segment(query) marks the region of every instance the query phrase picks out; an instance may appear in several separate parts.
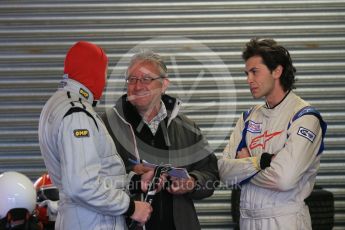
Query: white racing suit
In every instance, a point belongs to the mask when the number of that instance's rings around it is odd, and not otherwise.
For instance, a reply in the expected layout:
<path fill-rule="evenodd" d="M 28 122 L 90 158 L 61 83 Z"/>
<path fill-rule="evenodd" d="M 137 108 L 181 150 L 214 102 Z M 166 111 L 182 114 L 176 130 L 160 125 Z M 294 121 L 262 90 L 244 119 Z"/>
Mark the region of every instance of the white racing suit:
<path fill-rule="evenodd" d="M 254 107 L 239 119 L 227 145 L 224 151 L 224 157 L 218 161 L 219 172 L 221 180 L 227 185 L 240 184 L 242 188 L 240 202 L 240 228 L 244 230 L 260 229 L 280 230 L 284 229 L 288 230 L 311 229 L 311 221 L 308 208 L 303 201 L 312 191 L 320 162 L 320 155 L 323 150 L 323 140 L 326 130 L 326 126 L 319 113 L 291 91 L 276 107 L 270 109 L 265 105 Z M 265 152 L 275 155 L 269 166 L 262 171 L 260 167 L 261 155 Z M 240 159 L 235 159 L 237 154 L 244 146 L 249 150 L 251 157 Z"/>
<path fill-rule="evenodd" d="M 91 92 L 81 84 L 71 79 L 64 79 L 62 83 L 62 87 L 51 97 L 42 110 L 39 125 L 39 141 L 42 154 L 50 176 L 59 190 L 60 196 L 58 214 L 56 222 L 56 229 L 67 230 L 95 230 L 126 229 L 125 220 L 123 215 L 129 207 L 130 199 L 127 193 L 127 189 L 129 178 L 126 174 L 124 164 L 117 152 L 114 144 L 104 125 L 92 108 L 93 96 Z"/>

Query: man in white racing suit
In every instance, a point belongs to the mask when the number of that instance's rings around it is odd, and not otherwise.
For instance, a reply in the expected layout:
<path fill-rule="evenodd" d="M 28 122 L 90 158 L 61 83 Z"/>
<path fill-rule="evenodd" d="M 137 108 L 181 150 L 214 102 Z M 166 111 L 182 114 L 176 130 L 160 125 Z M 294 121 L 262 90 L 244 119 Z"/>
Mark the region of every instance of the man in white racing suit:
<path fill-rule="evenodd" d="M 133 173 L 126 174 L 124 164 L 117 152 L 114 144 L 104 125 L 92 107 L 93 102 L 100 99 L 105 85 L 108 59 L 105 53 L 100 47 L 88 42 L 80 41 L 70 48 L 66 56 L 64 70 L 65 75 L 60 87 L 46 103 L 41 113 L 39 125 L 39 141 L 42 154 L 51 179 L 58 189 L 60 198 L 57 218 L 55 228 L 63 230 L 85 230 L 126 229 L 124 214 L 143 224 L 149 219 L 152 208 L 148 203 L 131 200 L 128 190 L 130 184 L 133 189 L 145 189 L 147 181 L 152 178 L 153 172 L 148 172 L 140 176 Z"/>
<path fill-rule="evenodd" d="M 254 98 L 265 98 L 266 104 L 254 106 L 239 119 L 227 145 L 224 151 L 224 157 L 217 162 L 221 179 L 226 185 L 241 184 L 240 211 L 240 229 L 248 230 L 255 229 L 289 229 L 293 230 L 302 229 L 311 229 L 311 221 L 308 208 L 303 201 L 312 191 L 320 162 L 320 157 L 324 147 L 323 140 L 326 130 L 326 125 L 317 111 L 306 102 L 291 91 L 293 87 L 295 70 L 288 51 L 283 47 L 279 45 L 272 39 L 252 39 L 246 46 L 242 56 L 245 61 L 245 71 L 250 89 Z"/>

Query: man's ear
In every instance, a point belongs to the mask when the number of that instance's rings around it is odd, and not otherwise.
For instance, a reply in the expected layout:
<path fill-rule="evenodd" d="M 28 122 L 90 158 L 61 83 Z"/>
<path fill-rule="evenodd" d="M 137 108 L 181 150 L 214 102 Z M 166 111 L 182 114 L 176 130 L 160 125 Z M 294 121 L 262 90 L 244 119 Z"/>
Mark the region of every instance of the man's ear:
<path fill-rule="evenodd" d="M 282 65 L 278 65 L 276 68 L 276 69 L 273 70 L 273 78 L 278 79 L 281 77 L 283 70 L 283 69 Z"/>
<path fill-rule="evenodd" d="M 162 85 L 162 90 L 161 94 L 164 94 L 168 87 L 169 86 L 170 80 L 166 77 L 167 78 L 163 78 Z"/>

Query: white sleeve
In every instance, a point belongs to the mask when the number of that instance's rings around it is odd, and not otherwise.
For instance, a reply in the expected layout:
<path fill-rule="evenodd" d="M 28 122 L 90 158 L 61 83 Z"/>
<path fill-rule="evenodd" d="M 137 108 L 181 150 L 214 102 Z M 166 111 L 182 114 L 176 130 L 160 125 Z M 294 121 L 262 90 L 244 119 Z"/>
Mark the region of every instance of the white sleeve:
<path fill-rule="evenodd" d="M 228 143 L 224 150 L 222 158 L 218 160 L 218 167 L 221 181 L 227 185 L 225 186 L 230 186 L 241 182 L 251 177 L 257 173 L 260 169 L 258 160 L 260 159 L 256 157 L 252 157 L 240 159 L 235 159 L 236 157 L 237 149 L 242 139 L 242 134 L 244 127 L 244 123 L 243 118 L 240 118 L 237 123 Z"/>
<path fill-rule="evenodd" d="M 249 178 L 253 176 L 260 170 L 259 165 L 258 158 L 256 157 L 251 157 L 239 159 L 233 159 L 225 157 L 224 157 L 218 160 L 218 167 L 221 181 L 228 187 L 235 184 L 238 184 Z"/>
<path fill-rule="evenodd" d="M 114 150 L 103 146 L 107 146 L 106 133 L 99 132 L 93 119 L 89 117 L 86 113 L 78 112 L 70 115 L 64 118 L 59 130 L 58 142 L 58 146 L 61 162 L 62 181 L 63 193 L 67 195 L 70 200 L 96 212 L 100 212 L 106 215 L 118 216 L 126 212 L 129 205 L 130 199 L 121 183 L 123 183 L 123 177 L 126 177 L 124 167 L 122 162 L 112 158 L 117 155 L 110 152 Z M 105 170 L 118 170 L 116 175 L 109 175 L 109 179 L 105 177 L 106 173 Z M 106 162 L 108 169 L 101 168 L 101 163 Z M 118 179 L 119 184 L 114 184 L 113 178 Z M 111 164 L 108 163 L 110 160 Z"/>
<path fill-rule="evenodd" d="M 271 162 L 269 167 L 257 174 L 250 182 L 262 187 L 268 188 L 280 191 L 286 191 L 295 187 L 304 174 L 316 160 L 322 140 L 322 131 L 319 120 L 316 116 L 310 115 L 305 115 L 294 121 L 288 131 L 288 136 L 289 136 L 285 145 L 276 155 Z"/>

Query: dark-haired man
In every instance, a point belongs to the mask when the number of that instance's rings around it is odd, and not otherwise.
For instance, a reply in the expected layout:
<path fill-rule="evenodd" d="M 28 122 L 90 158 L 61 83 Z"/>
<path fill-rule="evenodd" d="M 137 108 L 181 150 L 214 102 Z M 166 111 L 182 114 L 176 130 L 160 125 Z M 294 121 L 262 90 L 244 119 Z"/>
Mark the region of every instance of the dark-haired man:
<path fill-rule="evenodd" d="M 326 125 L 317 111 L 293 92 L 296 71 L 292 63 L 289 52 L 282 46 L 272 39 L 252 39 L 246 46 L 242 56 L 245 62 L 245 71 L 250 91 L 255 99 L 264 98 L 265 104 L 254 106 L 239 119 L 227 145 L 224 151 L 224 156 L 218 163 L 221 180 L 228 185 L 238 183 L 242 185 L 240 208 L 240 229 L 311 229 L 310 215 L 304 200 L 312 191 L 319 166 L 321 154 L 324 148 L 323 141 L 326 130 Z"/>

